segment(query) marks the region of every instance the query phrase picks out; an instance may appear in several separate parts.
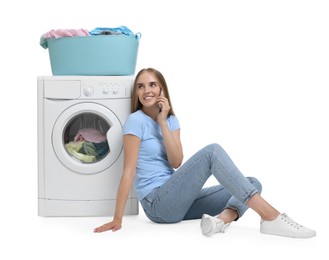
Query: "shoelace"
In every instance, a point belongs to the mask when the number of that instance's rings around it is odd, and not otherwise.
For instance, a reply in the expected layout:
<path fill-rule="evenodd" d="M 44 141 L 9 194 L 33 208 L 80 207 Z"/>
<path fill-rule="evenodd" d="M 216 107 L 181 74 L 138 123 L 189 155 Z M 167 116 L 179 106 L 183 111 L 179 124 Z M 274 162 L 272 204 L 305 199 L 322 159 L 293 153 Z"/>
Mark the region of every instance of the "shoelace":
<path fill-rule="evenodd" d="M 281 220 L 285 222 L 295 228 L 298 229 L 302 228 L 303 226 L 294 221 L 290 218 L 285 214 L 285 213 L 281 215 Z"/>

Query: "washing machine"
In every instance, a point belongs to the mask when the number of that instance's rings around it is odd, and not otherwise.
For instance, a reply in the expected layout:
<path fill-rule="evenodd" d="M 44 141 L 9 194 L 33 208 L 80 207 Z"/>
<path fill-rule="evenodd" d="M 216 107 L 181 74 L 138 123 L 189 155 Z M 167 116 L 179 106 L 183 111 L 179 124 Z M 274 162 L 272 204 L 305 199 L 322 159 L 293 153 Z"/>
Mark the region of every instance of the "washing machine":
<path fill-rule="evenodd" d="M 134 76 L 39 76 L 37 80 L 38 94 L 38 204 L 38 216 L 109 216 L 114 215 L 116 200 L 116 194 L 123 171 L 123 156 L 122 127 L 130 112 L 131 98 L 131 92 Z M 131 188 L 125 209 L 125 215 L 138 215 L 138 202 L 135 190 Z"/>

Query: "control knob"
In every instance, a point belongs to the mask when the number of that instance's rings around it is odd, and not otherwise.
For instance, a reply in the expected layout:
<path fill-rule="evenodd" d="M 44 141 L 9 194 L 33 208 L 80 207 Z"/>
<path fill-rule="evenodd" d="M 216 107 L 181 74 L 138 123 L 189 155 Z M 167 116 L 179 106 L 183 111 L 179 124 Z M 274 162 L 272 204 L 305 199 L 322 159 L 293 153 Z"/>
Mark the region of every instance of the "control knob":
<path fill-rule="evenodd" d="M 94 94 L 94 90 L 92 86 L 89 86 L 83 89 L 83 94 L 87 97 L 89 97 L 93 95 Z"/>

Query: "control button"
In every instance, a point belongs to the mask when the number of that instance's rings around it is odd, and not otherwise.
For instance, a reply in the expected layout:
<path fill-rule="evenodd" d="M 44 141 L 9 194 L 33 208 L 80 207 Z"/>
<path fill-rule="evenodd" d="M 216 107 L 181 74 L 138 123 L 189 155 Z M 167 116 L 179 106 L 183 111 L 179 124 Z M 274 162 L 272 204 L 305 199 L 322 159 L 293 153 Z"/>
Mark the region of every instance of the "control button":
<path fill-rule="evenodd" d="M 89 97 L 93 95 L 94 94 L 94 90 L 92 86 L 89 86 L 83 89 L 83 94 L 87 97 Z"/>
<path fill-rule="evenodd" d="M 103 90 L 103 94 L 107 95 L 109 93 L 109 89 L 108 88 L 104 88 Z"/>

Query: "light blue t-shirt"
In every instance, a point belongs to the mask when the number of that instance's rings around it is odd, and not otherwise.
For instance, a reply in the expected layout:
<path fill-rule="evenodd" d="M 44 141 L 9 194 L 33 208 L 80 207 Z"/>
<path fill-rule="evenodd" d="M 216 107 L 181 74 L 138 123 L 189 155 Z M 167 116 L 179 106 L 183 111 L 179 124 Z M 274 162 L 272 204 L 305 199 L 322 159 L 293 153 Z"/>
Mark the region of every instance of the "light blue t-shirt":
<path fill-rule="evenodd" d="M 123 127 L 123 135 L 130 134 L 134 135 L 141 139 L 140 149 L 139 152 L 136 169 L 135 185 L 137 193 L 138 199 L 141 200 L 155 188 L 160 187 L 173 174 L 174 170 L 169 164 L 165 150 L 164 142 L 159 124 L 150 117 L 145 114 L 141 109 L 129 115 Z M 171 115 L 166 119 L 170 132 L 180 128 L 178 119 L 176 117 Z"/>

